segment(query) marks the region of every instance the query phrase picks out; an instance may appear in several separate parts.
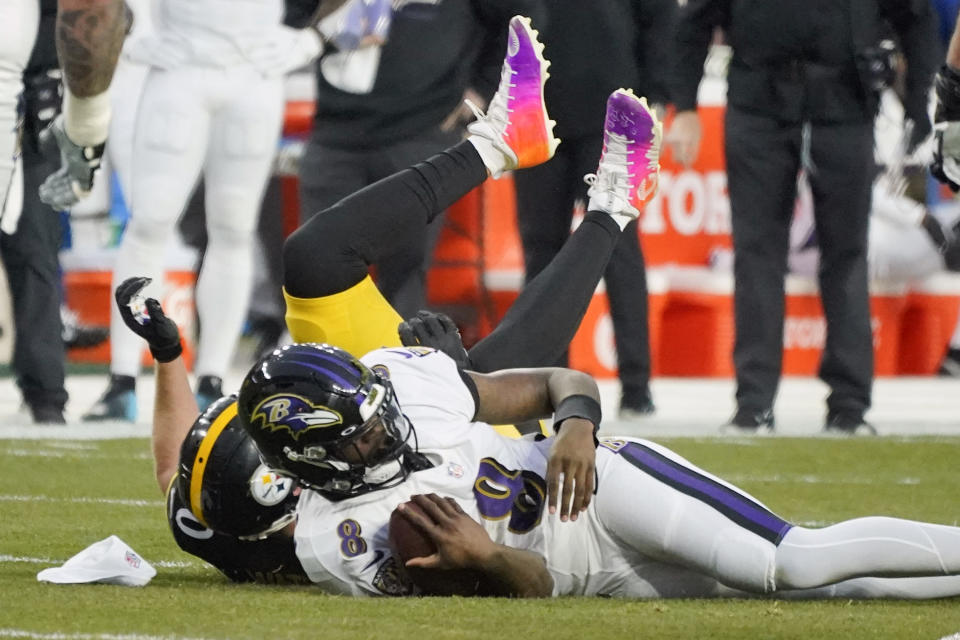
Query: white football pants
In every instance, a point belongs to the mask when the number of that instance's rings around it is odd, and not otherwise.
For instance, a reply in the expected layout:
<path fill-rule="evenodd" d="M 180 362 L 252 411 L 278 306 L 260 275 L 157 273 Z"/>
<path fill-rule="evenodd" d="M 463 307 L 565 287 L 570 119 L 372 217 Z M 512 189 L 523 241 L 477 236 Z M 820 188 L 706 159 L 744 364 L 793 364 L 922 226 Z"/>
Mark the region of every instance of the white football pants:
<path fill-rule="evenodd" d="M 129 61 L 121 57 L 116 68 L 110 88 L 112 114 L 106 151 L 110 168 L 116 173 L 125 202 L 129 208 L 132 200 L 132 184 L 134 145 L 136 122 L 140 99 L 143 93 L 149 68 L 145 65 Z"/>
<path fill-rule="evenodd" d="M 150 68 L 148 65 L 132 61 L 126 52 L 135 45 L 138 39 L 150 36 L 153 32 L 154 11 L 159 11 L 159 6 L 156 0 L 125 0 L 134 14 L 133 30 L 127 37 L 110 86 L 112 115 L 106 151 L 111 169 L 116 172 L 126 204 L 130 206 L 133 165 L 133 149 L 138 107 Z"/>
<path fill-rule="evenodd" d="M 29 58 L 37 34 L 39 15 L 39 3 L 35 0 L 3 0 L 0 4 L 0 211 L 3 210 L 14 169 L 17 151 L 17 103 L 23 88 L 22 75 Z"/>
<path fill-rule="evenodd" d="M 627 439 L 598 448 L 598 490 L 592 506 L 598 523 L 628 556 L 634 553 L 633 571 L 619 577 L 613 595 L 640 597 L 692 597 L 732 595 L 739 591 L 765 595 L 790 590 L 792 597 L 879 597 L 924 598 L 960 594 L 960 528 L 885 517 L 864 517 L 817 529 L 789 525 L 748 494 L 700 469 L 668 449 L 647 441 Z"/>
<path fill-rule="evenodd" d="M 245 319 L 251 289 L 254 237 L 262 196 L 270 171 L 282 124 L 284 101 L 282 77 L 265 78 L 250 67 L 223 68 L 189 67 L 171 70 L 150 69 L 137 110 L 130 205 L 132 214 L 122 241 L 113 275 L 113 288 L 130 276 L 147 276 L 155 279 L 147 293 L 158 298 L 164 271 L 164 255 L 179 218 L 202 171 L 205 181 L 206 218 L 208 245 L 194 294 L 201 326 L 195 374 L 224 377 Z M 111 331 L 111 373 L 123 375 L 137 375 L 142 340 L 126 328 L 112 304 Z"/>

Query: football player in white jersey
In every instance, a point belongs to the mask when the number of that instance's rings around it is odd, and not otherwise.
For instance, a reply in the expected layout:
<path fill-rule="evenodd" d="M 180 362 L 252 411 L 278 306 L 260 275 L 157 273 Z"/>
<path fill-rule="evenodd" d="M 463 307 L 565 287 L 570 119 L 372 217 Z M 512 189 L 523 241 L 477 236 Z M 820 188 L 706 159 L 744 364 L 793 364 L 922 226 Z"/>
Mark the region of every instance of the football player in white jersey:
<path fill-rule="evenodd" d="M 61 150 L 62 165 L 40 188 L 41 199 L 56 210 L 66 210 L 89 193 L 103 153 L 111 118 L 111 97 L 108 91 L 124 41 L 134 19 L 131 7 L 122 0 L 57 0 L 57 48 L 65 82 L 63 113 L 49 130 Z M 347 0 L 285 0 L 297 14 L 309 13 L 316 22 L 344 4 Z M 210 11 L 195 9 L 204 2 L 179 2 L 171 5 L 165 13 L 182 25 L 190 23 L 203 13 L 209 18 Z M 234 15 L 249 13 L 233 2 L 205 3 L 213 7 L 214 19 L 229 24 L 225 31 L 214 28 L 208 31 L 221 34 L 237 25 Z M 259 61 L 263 64 L 282 63 L 275 55 L 284 56 L 288 45 L 280 44 L 281 49 L 270 53 Z M 240 45 L 251 44 L 246 39 L 234 42 Z"/>
<path fill-rule="evenodd" d="M 418 457 L 432 465 L 409 473 L 402 483 L 342 500 L 331 501 L 312 489 L 300 497 L 296 526 L 279 519 L 275 525 L 287 527 L 266 540 L 296 535 L 299 570 L 327 591 L 360 595 L 400 595 L 418 592 L 389 551 L 388 524 L 393 507 L 422 492 L 455 497 L 457 506 L 441 500 L 430 513 L 424 497 L 413 498 L 431 517 L 419 522 L 440 548 L 439 555 L 412 563 L 437 568 L 479 568 L 500 591 L 517 595 L 600 594 L 628 597 L 694 597 L 772 593 L 780 597 L 938 597 L 960 594 L 960 529 L 888 518 L 862 518 L 815 530 L 794 526 L 775 515 L 760 502 L 654 443 L 629 439 L 604 441 L 596 453 L 597 492 L 583 516 L 568 522 L 545 514 L 545 453 L 552 443 L 501 439 L 484 425 L 471 423 L 477 410 L 468 378 L 482 390 L 488 381 L 470 374 L 463 379 L 454 363 L 439 352 L 391 347 L 365 356 L 368 367 L 306 344 L 283 352 L 305 372 L 322 377 L 337 374 L 347 389 L 366 369 L 379 377 L 355 396 L 357 408 L 368 403 L 374 384 L 383 385 L 386 374 L 412 429 L 393 431 L 395 443 L 415 432 Z M 193 446 L 181 458 L 181 477 L 175 485 L 190 508 L 179 510 L 211 523 L 226 500 L 211 499 L 227 491 L 212 457 L 198 455 L 202 448 Z M 311 439 L 331 421 L 331 414 L 302 397 L 299 415 L 295 397 L 279 398 L 272 391 L 262 404 L 264 426 L 274 415 L 278 433 L 302 433 L 298 440 Z M 249 504 L 285 500 L 292 490 L 261 469 L 233 495 L 247 495 Z M 316 469 L 309 482 L 326 485 L 337 465 L 326 465 L 315 441 L 307 447 L 294 444 L 282 455 Z M 218 434 L 237 433 L 235 407 L 211 419 L 201 435 L 206 455 L 217 449 Z M 358 452 L 361 458 L 381 448 L 387 429 L 373 428 L 374 438 L 328 448 L 330 452 Z M 362 480 L 387 485 L 397 472 L 395 460 Z M 191 400 L 182 368 L 175 382 L 186 405 Z M 381 414 L 396 423 L 396 413 L 374 411 L 372 423 L 383 424 Z M 480 592 L 490 592 L 484 581 L 471 585 Z M 157 390 L 172 400 L 176 389 Z M 429 171 L 432 161 L 420 167 L 418 173 Z M 185 410 L 180 425 L 193 414 Z"/>
<path fill-rule="evenodd" d="M 253 245 L 262 195 L 269 175 L 282 125 L 284 102 L 283 79 L 286 72 L 304 65 L 321 52 L 322 42 L 318 28 L 293 29 L 282 24 L 284 5 L 283 0 L 155 0 L 152 32 L 131 42 L 124 52 L 131 60 L 150 67 L 136 113 L 128 203 L 131 213 L 113 270 L 115 287 L 132 275 L 145 275 L 161 283 L 166 245 L 201 173 L 204 178 L 208 244 L 195 289 L 201 331 L 197 350 L 198 400 L 203 407 L 222 395 L 221 380 L 228 367 L 245 318 L 252 283 Z M 125 330 L 116 312 L 111 319 L 111 382 L 101 398 L 85 415 L 84 420 L 136 420 L 135 380 L 140 368 L 140 342 Z"/>
<path fill-rule="evenodd" d="M 18 104 L 23 88 L 22 75 L 31 54 L 39 23 L 39 4 L 37 0 L 11 0 L 0 4 L 0 215 L 6 210 L 8 192 L 13 181 L 16 161 L 19 155 L 18 144 L 19 119 Z M 19 203 L 10 203 L 9 212 L 19 216 Z"/>
<path fill-rule="evenodd" d="M 440 549 L 436 557 L 418 561 L 437 569 L 468 568 L 483 570 L 503 592 L 538 596 L 517 587 L 532 572 L 556 594 L 599 594 L 638 597 L 800 592 L 801 596 L 934 597 L 960 594 L 960 528 L 881 517 L 860 518 L 817 529 L 796 526 L 779 517 L 754 498 L 652 442 L 627 439 L 606 441 L 596 452 L 596 497 L 578 493 L 593 486 L 578 471 L 564 474 L 557 518 L 558 467 L 548 462 L 573 426 L 581 443 L 585 426 L 599 420 L 584 396 L 549 393 L 548 372 L 505 372 L 483 375 L 463 371 L 441 351 L 404 348 L 377 349 L 358 360 L 334 347 L 303 344 L 281 348 L 255 365 L 245 379 L 238 398 L 239 419 L 270 466 L 296 476 L 308 490 L 300 497 L 296 533 L 298 559 L 311 580 L 335 592 L 363 595 L 403 592 L 387 542 L 390 512 L 414 494 L 432 491 L 453 498 L 464 513 L 444 514 L 465 526 L 467 518 L 479 521 L 500 554 L 446 553 L 459 536 L 433 536 Z M 609 100 L 604 150 L 588 209 L 626 202 L 635 214 L 634 195 L 656 191 L 655 169 L 659 130 L 644 104 L 617 91 Z M 477 162 L 469 148 L 456 147 L 382 188 L 401 211 L 409 200 L 443 204 L 435 176 L 458 176 L 455 166 Z M 287 299 L 306 289 L 322 289 L 315 273 L 329 273 L 345 254 L 314 258 L 329 269 L 311 271 L 294 254 L 321 247 L 337 234 L 320 236 L 307 224 L 285 246 Z M 529 418 L 552 407 L 560 435 L 556 443 L 505 439 L 482 421 Z M 303 303 L 289 325 L 301 321 L 319 337 L 329 327 L 322 323 L 337 295 L 330 279 L 328 299 L 316 298 L 312 308 L 320 314 L 308 324 Z M 403 225 L 391 225 L 348 245 L 360 266 L 374 253 L 368 239 L 403 233 Z M 377 208 L 375 194 L 361 192 L 342 204 L 344 213 Z M 529 554 L 543 556 L 551 578 L 539 571 Z M 343 322 L 366 320 L 363 305 Z M 511 563 L 506 548 L 527 550 Z M 504 74 L 511 85 L 524 75 Z M 535 328 L 549 334 L 549 322 Z"/>
<path fill-rule="evenodd" d="M 526 96 L 541 96 L 533 106 L 540 130 L 506 139 L 508 99 L 495 100 L 489 114 L 479 121 L 468 141 L 349 197 L 322 215 L 316 216 L 286 244 L 288 321 L 295 337 L 321 339 L 353 347 L 390 345 L 401 347 L 401 334 L 408 344 L 448 345 L 451 354 L 471 370 L 488 371 L 509 366 L 534 366 L 553 361 L 573 336 L 624 225 L 639 213 L 628 194 L 630 189 L 624 156 L 618 166 L 601 166 L 602 183 L 610 185 L 609 199 L 600 197 L 549 268 L 526 288 L 496 330 L 466 354 L 453 324 L 430 315 L 413 318 L 398 329 L 399 318 L 368 279 L 367 267 L 410 234 L 422 233 L 430 218 L 492 175 L 522 163 L 544 161 L 556 146 L 542 102 L 544 64 L 537 51 L 536 59 L 521 76 L 523 83 L 511 82 L 513 74 L 504 73 L 509 89 L 520 87 Z M 219 469 L 241 466 L 228 464 L 237 448 L 236 403 L 217 403 L 194 426 L 181 454 L 177 475 L 177 452 L 197 412 L 179 356 L 179 333 L 152 298 L 146 301 L 150 321 L 142 317 L 139 292 L 145 282 L 143 278 L 127 281 L 116 292 L 119 311 L 126 324 L 149 343 L 158 363 L 154 445 L 158 481 L 164 490 L 170 485 L 170 524 L 180 546 L 212 562 L 231 577 L 252 575 L 242 550 L 255 542 L 237 538 L 262 537 L 275 529 L 255 520 L 244 528 L 225 520 L 217 510 L 228 503 L 235 514 L 263 508 L 243 481 L 235 498 L 220 499 L 230 489 Z M 656 176 L 660 127 L 643 102 L 627 91 L 614 92 L 610 123 L 629 116 L 638 126 L 630 135 L 643 140 L 647 161 L 642 165 Z M 256 487 L 277 487 L 277 477 L 243 466 Z M 579 500 L 588 499 L 589 473 L 583 472 Z M 222 551 L 227 546 L 213 529 L 233 535 L 229 555 Z M 520 20 L 512 27 L 530 40 L 529 27 Z M 279 562 L 270 575 L 285 574 L 291 563 Z M 592 466 L 592 429 L 587 429 L 586 448 Z M 540 152 L 532 152 L 523 145 L 540 145 Z M 522 47 L 526 56 L 532 51 L 529 40 Z M 286 493 L 271 506 L 286 503 Z M 540 314 L 551 322 L 533 322 Z M 251 571 L 263 575 L 262 567 Z"/>

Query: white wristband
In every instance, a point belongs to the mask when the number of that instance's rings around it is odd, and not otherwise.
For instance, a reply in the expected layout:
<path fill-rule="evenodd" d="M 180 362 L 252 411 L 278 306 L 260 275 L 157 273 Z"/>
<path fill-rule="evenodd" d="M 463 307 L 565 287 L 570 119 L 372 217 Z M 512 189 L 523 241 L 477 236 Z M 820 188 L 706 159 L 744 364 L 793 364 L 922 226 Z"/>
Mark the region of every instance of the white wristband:
<path fill-rule="evenodd" d="M 111 114 L 111 104 L 109 90 L 95 96 L 80 98 L 73 95 L 66 86 L 63 103 L 63 115 L 64 129 L 69 139 L 79 146 L 96 146 L 105 142 L 107 138 Z"/>

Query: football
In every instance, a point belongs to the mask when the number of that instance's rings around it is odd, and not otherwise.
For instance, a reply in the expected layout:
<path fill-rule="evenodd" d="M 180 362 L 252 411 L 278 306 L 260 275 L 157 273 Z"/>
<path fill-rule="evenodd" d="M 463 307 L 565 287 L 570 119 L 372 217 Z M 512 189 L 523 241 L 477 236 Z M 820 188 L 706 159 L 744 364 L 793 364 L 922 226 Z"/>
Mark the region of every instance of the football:
<path fill-rule="evenodd" d="M 436 547 L 430 538 L 405 517 L 399 510 L 395 509 L 391 514 L 389 524 L 389 541 L 394 554 L 404 563 L 411 558 L 428 556 L 436 552 Z M 425 517 L 425 513 L 414 502 L 406 502 L 405 507 Z"/>
<path fill-rule="evenodd" d="M 424 595 L 436 595 L 441 596 L 460 595 L 467 596 L 477 594 L 480 581 L 480 572 L 468 569 L 446 570 L 417 568 L 402 566 L 411 558 L 428 556 L 436 552 L 436 546 L 429 537 L 406 518 L 399 510 L 395 509 L 391 514 L 389 525 L 389 541 L 394 554 L 399 560 L 402 569 L 420 589 Z M 425 513 L 414 502 L 407 502 L 404 508 L 413 510 L 427 518 Z"/>

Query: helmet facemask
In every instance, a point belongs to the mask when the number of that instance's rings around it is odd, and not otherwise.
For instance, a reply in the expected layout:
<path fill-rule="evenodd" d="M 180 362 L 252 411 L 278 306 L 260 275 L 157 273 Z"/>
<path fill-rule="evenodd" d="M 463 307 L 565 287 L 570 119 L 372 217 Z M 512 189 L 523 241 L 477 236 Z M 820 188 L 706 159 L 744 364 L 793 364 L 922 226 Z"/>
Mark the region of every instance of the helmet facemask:
<path fill-rule="evenodd" d="M 415 433 L 408 419 L 402 414 L 391 384 L 379 378 L 364 396 L 358 396 L 358 409 L 364 422 L 351 431 L 349 427 L 341 431 L 342 439 L 326 447 L 320 446 L 305 447 L 301 454 L 287 446 L 283 454 L 292 462 L 303 463 L 329 470 L 329 477 L 320 482 L 300 478 L 303 484 L 335 499 L 358 495 L 371 491 L 392 487 L 402 482 L 410 472 L 403 460 L 404 454 L 416 450 Z M 414 445 L 412 450 L 410 444 L 411 438 Z"/>

